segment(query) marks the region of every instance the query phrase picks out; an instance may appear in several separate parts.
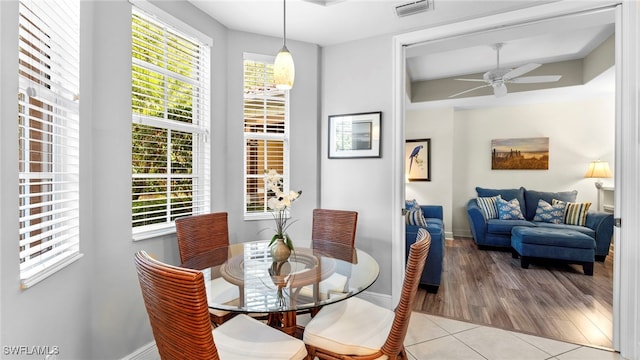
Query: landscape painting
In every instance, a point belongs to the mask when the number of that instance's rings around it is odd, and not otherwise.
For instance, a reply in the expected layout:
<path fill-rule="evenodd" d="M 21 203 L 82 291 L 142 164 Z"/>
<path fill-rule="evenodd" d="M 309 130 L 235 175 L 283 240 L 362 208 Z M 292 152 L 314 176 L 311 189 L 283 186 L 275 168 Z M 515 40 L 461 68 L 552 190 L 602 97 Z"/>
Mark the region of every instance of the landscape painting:
<path fill-rule="evenodd" d="M 500 139 L 493 139 L 491 142 L 491 164 L 493 170 L 514 170 L 518 169 L 533 170 L 548 170 L 549 154 L 549 137 L 539 137 L 537 138 L 522 138 Z"/>

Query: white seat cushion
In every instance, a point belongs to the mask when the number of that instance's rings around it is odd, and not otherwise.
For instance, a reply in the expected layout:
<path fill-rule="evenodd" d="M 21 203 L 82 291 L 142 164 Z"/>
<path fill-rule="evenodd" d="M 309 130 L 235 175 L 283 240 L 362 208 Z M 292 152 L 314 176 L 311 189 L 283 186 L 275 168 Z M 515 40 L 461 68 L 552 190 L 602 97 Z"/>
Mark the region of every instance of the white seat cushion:
<path fill-rule="evenodd" d="M 394 317 L 394 312 L 361 299 L 353 297 L 339 303 L 324 306 L 310 321 L 305 328 L 303 337 L 304 343 L 341 354 L 362 355 L 368 355 L 380 350 L 386 340 L 391 328 Z"/>
<path fill-rule="evenodd" d="M 213 330 L 214 341 L 218 351 L 221 360 L 271 359 L 305 359 L 307 352 L 303 342 L 250 317 L 243 314 L 239 314 Z"/>
<path fill-rule="evenodd" d="M 333 273 L 330 277 L 326 279 L 321 281 L 319 285 L 319 300 L 325 300 L 331 296 L 331 293 L 344 293 L 347 281 L 347 277 L 341 274 L 337 273 Z M 313 287 L 310 285 L 308 285 L 303 287 L 300 291 L 300 295 L 309 298 L 313 298 Z"/>

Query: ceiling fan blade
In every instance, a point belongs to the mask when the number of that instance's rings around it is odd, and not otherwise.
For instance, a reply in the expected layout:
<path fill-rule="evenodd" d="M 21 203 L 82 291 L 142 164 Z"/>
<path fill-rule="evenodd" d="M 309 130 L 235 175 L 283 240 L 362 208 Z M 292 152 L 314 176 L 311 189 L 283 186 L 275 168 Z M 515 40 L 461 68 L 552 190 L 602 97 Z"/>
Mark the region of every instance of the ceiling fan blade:
<path fill-rule="evenodd" d="M 536 83 L 553 82 L 557 81 L 562 77 L 559 75 L 548 75 L 546 76 L 536 76 L 520 77 L 513 79 L 509 80 L 510 83 Z"/>
<path fill-rule="evenodd" d="M 521 66 L 506 73 L 503 77 L 504 80 L 510 80 L 514 78 L 518 77 L 535 69 L 541 66 L 541 64 L 534 63 L 530 63 Z"/>
<path fill-rule="evenodd" d="M 465 81 L 478 82 L 486 82 L 486 80 L 482 79 L 477 79 L 461 78 L 457 78 L 453 80 Z"/>
<path fill-rule="evenodd" d="M 507 90 L 506 85 L 505 85 L 501 83 L 500 84 L 496 84 L 493 86 L 494 94 L 497 97 L 502 97 L 506 95 L 507 94 Z"/>
<path fill-rule="evenodd" d="M 476 87 L 469 89 L 466 90 L 449 96 L 449 98 L 452 98 L 469 92 L 482 88 L 487 87 L 492 85 L 488 84 L 485 84 L 487 85 L 484 85 Z"/>

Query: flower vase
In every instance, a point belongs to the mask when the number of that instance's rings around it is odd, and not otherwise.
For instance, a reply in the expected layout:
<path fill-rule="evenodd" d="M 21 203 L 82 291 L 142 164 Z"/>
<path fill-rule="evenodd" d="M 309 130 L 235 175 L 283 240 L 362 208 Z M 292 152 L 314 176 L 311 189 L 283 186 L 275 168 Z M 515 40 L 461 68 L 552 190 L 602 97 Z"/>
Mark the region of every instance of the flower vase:
<path fill-rule="evenodd" d="M 287 261 L 290 255 L 291 251 L 285 242 L 283 238 L 278 238 L 275 242 L 271 247 L 270 252 L 271 250 L 272 260 L 278 263 Z"/>

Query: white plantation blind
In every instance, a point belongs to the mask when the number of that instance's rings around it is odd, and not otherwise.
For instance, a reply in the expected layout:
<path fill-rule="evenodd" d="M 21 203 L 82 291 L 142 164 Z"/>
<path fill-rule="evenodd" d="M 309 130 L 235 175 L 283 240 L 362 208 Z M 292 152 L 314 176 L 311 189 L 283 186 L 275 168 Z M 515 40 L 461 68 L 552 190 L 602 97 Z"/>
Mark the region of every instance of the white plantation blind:
<path fill-rule="evenodd" d="M 56 2 L 38 1 L 19 1 L 19 40 L 18 44 L 19 64 L 18 70 L 19 82 L 18 105 L 19 177 L 19 247 L 21 287 L 28 288 L 80 257 L 79 248 L 79 32 L 79 1 L 61 0 Z"/>
<path fill-rule="evenodd" d="M 210 49 L 205 43 L 180 31 L 134 7 L 132 19 L 132 223 L 134 238 L 142 238 L 173 230 L 175 218 L 208 212 L 210 208 L 210 175 L 209 114 L 210 82 L 209 67 Z"/>
<path fill-rule="evenodd" d="M 275 170 L 283 176 L 284 190 L 288 192 L 289 180 L 289 171 L 288 167 L 289 155 L 289 91 L 276 89 L 273 78 L 273 62 L 274 58 L 255 54 L 245 54 L 244 65 L 244 106 L 245 172 L 245 218 L 263 218 L 268 211 L 267 201 L 273 194 L 265 193 L 264 184 L 264 175 L 266 171 Z"/>

